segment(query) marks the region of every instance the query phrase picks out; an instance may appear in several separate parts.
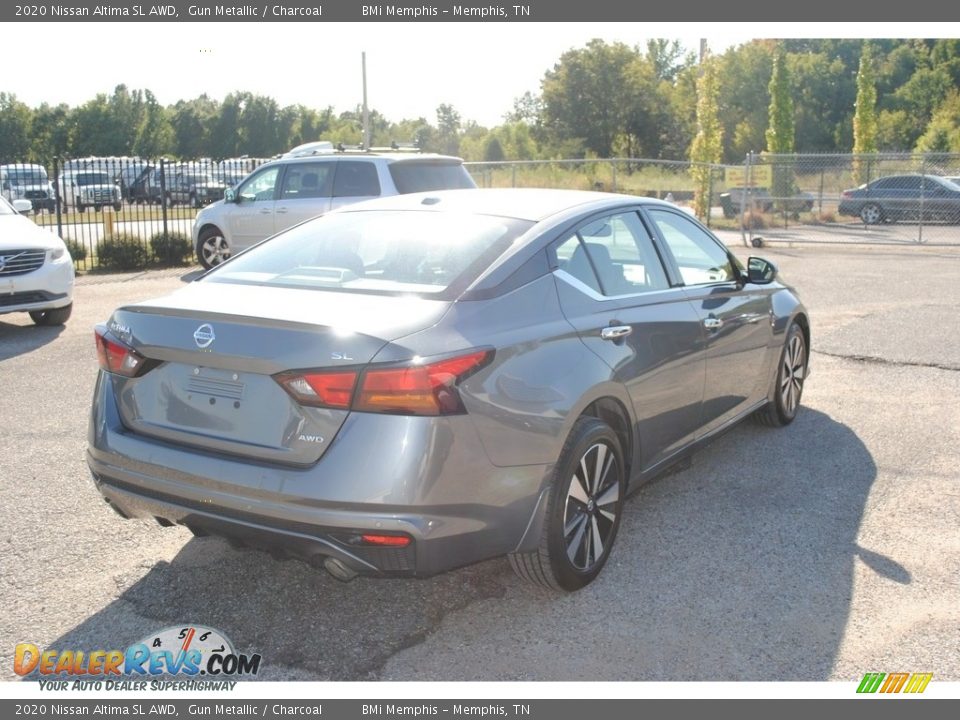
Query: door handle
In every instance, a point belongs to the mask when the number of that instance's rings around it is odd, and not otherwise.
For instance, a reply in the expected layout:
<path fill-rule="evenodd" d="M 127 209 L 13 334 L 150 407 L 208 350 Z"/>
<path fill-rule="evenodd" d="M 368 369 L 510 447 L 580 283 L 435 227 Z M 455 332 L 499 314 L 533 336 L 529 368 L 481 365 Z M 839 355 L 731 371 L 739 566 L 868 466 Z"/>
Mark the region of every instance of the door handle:
<path fill-rule="evenodd" d="M 632 333 L 632 326 L 613 326 L 603 328 L 600 333 L 601 339 L 615 341 L 624 338 Z"/>
<path fill-rule="evenodd" d="M 713 317 L 708 317 L 703 320 L 704 327 L 710 330 L 716 330 L 720 329 L 724 325 L 723 320 Z"/>
<path fill-rule="evenodd" d="M 278 214 L 285 214 L 289 211 L 286 207 L 282 207 L 277 209 L 276 209 L 275 213 Z"/>
<path fill-rule="evenodd" d="M 259 211 L 260 214 L 271 214 L 273 211 L 271 209 L 265 208 Z"/>

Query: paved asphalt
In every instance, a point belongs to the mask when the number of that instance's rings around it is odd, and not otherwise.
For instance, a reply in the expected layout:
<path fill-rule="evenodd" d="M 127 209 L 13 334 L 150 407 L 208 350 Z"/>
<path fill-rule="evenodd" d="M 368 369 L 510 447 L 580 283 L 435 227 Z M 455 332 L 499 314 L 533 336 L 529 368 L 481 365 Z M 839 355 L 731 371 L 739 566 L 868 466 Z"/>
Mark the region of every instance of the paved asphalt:
<path fill-rule="evenodd" d="M 960 252 L 957 248 L 781 246 L 754 251 L 775 261 L 811 309 L 813 325 L 813 370 L 796 423 L 778 431 L 745 423 L 696 455 L 690 468 L 652 482 L 630 501 L 610 563 L 596 583 L 574 596 L 557 597 L 530 590 L 499 559 L 425 581 L 359 579 L 346 585 L 297 561 L 278 562 L 262 552 L 233 550 L 225 542 L 114 515 L 95 492 L 84 463 L 86 419 L 96 371 L 92 326 L 123 302 L 154 296 L 181 286 L 183 271 L 86 278 L 77 287 L 75 313 L 65 329 L 34 329 L 25 316 L 0 316 L 0 679 L 14 679 L 11 656 L 18 641 L 63 649 L 120 648 L 166 626 L 192 621 L 221 629 L 241 651 L 262 653 L 265 679 L 521 680 L 854 680 L 867 671 L 928 671 L 937 679 L 960 680 L 960 402 Z"/>

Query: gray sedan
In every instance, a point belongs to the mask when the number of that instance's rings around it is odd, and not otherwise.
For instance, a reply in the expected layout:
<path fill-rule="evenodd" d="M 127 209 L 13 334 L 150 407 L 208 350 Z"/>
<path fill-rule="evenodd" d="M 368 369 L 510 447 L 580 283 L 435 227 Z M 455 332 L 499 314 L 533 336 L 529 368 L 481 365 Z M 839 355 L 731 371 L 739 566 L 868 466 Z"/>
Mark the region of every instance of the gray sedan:
<path fill-rule="evenodd" d="M 744 266 L 705 228 L 674 206 L 654 200 L 586 192 L 534 190 L 458 190 L 393 197 L 353 206 L 298 225 L 231 259 L 173 295 L 120 308 L 95 333 L 101 368 L 93 401 L 87 458 L 99 491 L 122 517 L 144 517 L 300 557 L 346 580 L 356 575 L 424 576 L 504 554 L 521 577 L 555 590 L 573 591 L 594 580 L 610 556 L 626 497 L 644 482 L 682 460 L 699 445 L 751 414 L 770 426 L 788 425 L 797 414 L 808 366 L 809 319 L 794 291 L 780 282 L 773 264 L 755 257 Z"/>

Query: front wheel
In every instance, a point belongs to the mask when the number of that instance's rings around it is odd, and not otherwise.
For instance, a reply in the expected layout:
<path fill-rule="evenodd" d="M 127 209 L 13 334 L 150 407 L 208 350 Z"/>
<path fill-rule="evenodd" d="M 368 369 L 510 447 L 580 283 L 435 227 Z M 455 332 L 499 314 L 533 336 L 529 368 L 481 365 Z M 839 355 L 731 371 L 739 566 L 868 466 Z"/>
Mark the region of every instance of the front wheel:
<path fill-rule="evenodd" d="M 755 417 L 762 424 L 774 427 L 780 427 L 789 424 L 794 420 L 799 409 L 803 388 L 807 373 L 809 355 L 803 331 L 795 321 L 789 328 L 781 354 L 773 394 L 773 400 L 756 413 Z"/>
<path fill-rule="evenodd" d="M 862 206 L 860 213 L 860 217 L 864 224 L 878 224 L 882 222 L 884 218 L 884 214 L 882 209 L 879 205 L 872 203 Z"/>
<path fill-rule="evenodd" d="M 122 211 L 122 206 L 123 208 L 122 202 L 115 202 L 113 205 L 114 211 L 118 212 Z"/>
<path fill-rule="evenodd" d="M 39 326 L 50 326 L 63 325 L 69 318 L 72 312 L 72 303 L 64 307 L 46 310 L 30 311 L 29 314 L 33 322 Z"/>
<path fill-rule="evenodd" d="M 619 441 L 611 427 L 597 418 L 583 417 L 576 422 L 556 464 L 539 546 L 531 552 L 510 554 L 509 559 L 515 572 L 525 580 L 552 590 L 570 592 L 580 589 L 594 580 L 607 562 L 619 527 L 626 487 L 625 467 Z"/>
<path fill-rule="evenodd" d="M 198 239 L 196 250 L 197 257 L 201 265 L 206 269 L 210 269 L 228 259 L 231 254 L 229 245 L 220 230 L 214 227 L 208 227 L 201 232 Z"/>

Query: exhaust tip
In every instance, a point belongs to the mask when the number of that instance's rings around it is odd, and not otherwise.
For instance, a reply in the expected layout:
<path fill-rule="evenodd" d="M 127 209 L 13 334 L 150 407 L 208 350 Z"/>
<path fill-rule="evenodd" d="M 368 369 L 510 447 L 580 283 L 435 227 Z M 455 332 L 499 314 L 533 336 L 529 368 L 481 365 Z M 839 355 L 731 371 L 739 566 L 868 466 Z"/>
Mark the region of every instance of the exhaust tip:
<path fill-rule="evenodd" d="M 338 559 L 331 557 L 327 557 L 323 562 L 324 568 L 333 576 L 337 579 L 343 582 L 348 582 L 357 577 L 358 573 L 348 567 Z"/>

